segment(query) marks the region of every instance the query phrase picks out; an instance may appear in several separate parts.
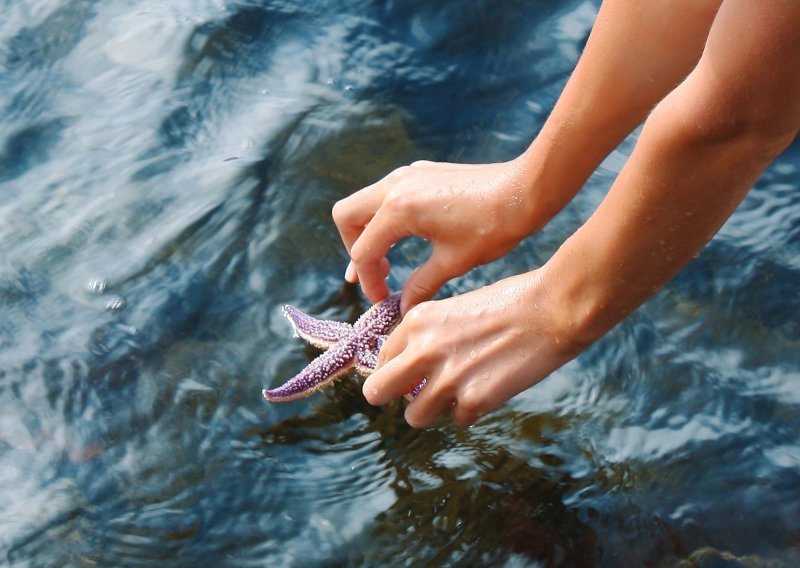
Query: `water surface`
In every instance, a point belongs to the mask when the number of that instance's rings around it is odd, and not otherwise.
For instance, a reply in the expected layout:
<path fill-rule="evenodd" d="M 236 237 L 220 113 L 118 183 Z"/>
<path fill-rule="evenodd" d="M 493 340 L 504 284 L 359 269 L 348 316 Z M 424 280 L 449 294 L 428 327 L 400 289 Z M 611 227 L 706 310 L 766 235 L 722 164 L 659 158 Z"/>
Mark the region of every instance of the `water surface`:
<path fill-rule="evenodd" d="M 367 305 L 357 291 L 341 282 L 347 260 L 329 214 L 333 202 L 415 158 L 477 162 L 509 159 L 526 147 L 545 119 L 585 42 L 599 2 L 526 0 L 460 2 L 248 1 L 0 1 L 0 553 L 0 565 L 15 566 L 492 566 L 796 565 L 800 558 L 800 147 L 796 143 L 774 164 L 719 235 L 667 288 L 585 354 L 468 431 L 447 424 L 420 433 L 405 426 L 400 403 L 380 410 L 365 404 L 355 377 L 300 403 L 269 406 L 259 392 L 290 377 L 316 354 L 294 338 L 279 309 L 287 302 L 324 317 L 353 320 Z M 600 201 L 634 143 L 630 138 L 602 165 L 573 204 L 537 237 L 527 240 L 509 257 L 449 283 L 443 294 L 458 294 L 543 263 Z M 396 250 L 392 286 L 399 287 L 426 252 L 414 243 Z"/>

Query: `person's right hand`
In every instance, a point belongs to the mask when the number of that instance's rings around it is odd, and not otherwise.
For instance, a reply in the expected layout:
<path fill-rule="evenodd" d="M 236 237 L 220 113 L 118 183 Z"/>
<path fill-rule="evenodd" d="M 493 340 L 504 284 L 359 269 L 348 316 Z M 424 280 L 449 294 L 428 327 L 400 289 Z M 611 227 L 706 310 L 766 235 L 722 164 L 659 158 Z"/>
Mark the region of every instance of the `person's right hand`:
<path fill-rule="evenodd" d="M 431 257 L 413 272 L 404 287 L 401 308 L 403 313 L 418 303 L 432 298 L 447 280 L 465 273 L 474 267 L 497 259 L 509 251 L 523 238 L 541 225 L 534 220 L 532 199 L 526 188 L 526 179 L 520 159 L 507 162 L 483 165 L 469 165 L 421 161 L 399 168 L 381 180 L 336 203 L 333 209 L 333 217 L 351 258 L 345 277 L 351 283 L 360 282 L 364 293 L 370 301 L 377 302 L 389 294 L 385 281 L 390 268 L 386 255 L 391 247 L 404 237 L 417 236 L 430 241 L 432 245 Z"/>

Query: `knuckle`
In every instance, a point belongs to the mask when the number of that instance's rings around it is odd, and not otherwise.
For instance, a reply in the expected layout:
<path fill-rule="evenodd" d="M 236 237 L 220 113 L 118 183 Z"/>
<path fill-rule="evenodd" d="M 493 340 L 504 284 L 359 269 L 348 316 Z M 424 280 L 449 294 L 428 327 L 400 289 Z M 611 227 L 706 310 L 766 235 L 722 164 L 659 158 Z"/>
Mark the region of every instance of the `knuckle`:
<path fill-rule="evenodd" d="M 406 203 L 405 193 L 399 187 L 395 187 L 388 191 L 384 199 L 383 207 L 384 206 L 395 212 L 404 208 Z"/>
<path fill-rule="evenodd" d="M 345 222 L 348 216 L 348 205 L 346 199 L 343 199 L 338 201 L 333 205 L 331 213 L 335 223 L 337 224 L 341 224 Z"/>
<path fill-rule="evenodd" d="M 423 302 L 413 307 L 406 315 L 406 319 L 408 320 L 408 324 L 413 328 L 426 327 L 426 323 L 431 311 L 431 302 Z"/>
<path fill-rule="evenodd" d="M 400 178 L 407 176 L 409 174 L 410 166 L 402 166 L 397 168 L 390 173 L 387 177 L 391 177 Z"/>
<path fill-rule="evenodd" d="M 426 167 L 432 164 L 432 162 L 428 160 L 417 160 L 410 164 L 410 168 L 415 168 Z"/>

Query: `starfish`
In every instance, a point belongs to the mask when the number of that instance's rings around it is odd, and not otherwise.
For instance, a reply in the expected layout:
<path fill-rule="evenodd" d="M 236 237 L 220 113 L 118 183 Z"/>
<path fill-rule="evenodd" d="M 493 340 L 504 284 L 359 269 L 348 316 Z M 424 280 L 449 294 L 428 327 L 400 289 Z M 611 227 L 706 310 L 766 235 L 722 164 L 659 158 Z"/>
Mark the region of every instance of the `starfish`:
<path fill-rule="evenodd" d="M 306 397 L 331 384 L 339 377 L 353 369 L 366 377 L 375 370 L 380 349 L 390 333 L 402 319 L 400 312 L 400 293 L 395 293 L 371 307 L 352 325 L 344 322 L 316 319 L 289 305 L 285 306 L 283 312 L 292 325 L 296 334 L 313 345 L 327 351 L 315 359 L 297 375 L 278 388 L 262 390 L 264 398 L 272 402 L 284 402 Z M 411 391 L 410 396 L 415 397 L 424 385 L 425 380 Z"/>

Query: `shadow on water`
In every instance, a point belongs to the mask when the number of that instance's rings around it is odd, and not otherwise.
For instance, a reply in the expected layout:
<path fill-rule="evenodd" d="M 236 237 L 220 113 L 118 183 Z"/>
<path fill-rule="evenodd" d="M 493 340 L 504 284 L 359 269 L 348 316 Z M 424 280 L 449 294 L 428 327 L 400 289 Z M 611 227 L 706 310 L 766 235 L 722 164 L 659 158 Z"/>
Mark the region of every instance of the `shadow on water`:
<path fill-rule="evenodd" d="M 281 445 L 314 455 L 343 451 L 368 434 L 370 451 L 382 456 L 382 474 L 394 502 L 371 521 L 358 537 L 332 553 L 331 564 L 366 565 L 389 562 L 395 565 L 442 565 L 454 563 L 470 565 L 496 565 L 515 557 L 520 563 L 543 562 L 557 565 L 590 566 L 600 557 L 594 532 L 563 502 L 570 489 L 569 479 L 553 472 L 563 463 L 560 457 L 547 453 L 556 441 L 546 435 L 547 429 L 562 429 L 567 425 L 547 416 L 509 416 L 489 421 L 470 431 L 453 429 L 443 422 L 438 429 L 418 432 L 401 423 L 402 410 L 397 404 L 383 409 L 369 409 L 365 416 L 357 385 L 348 384 L 329 396 L 311 417 L 287 419 L 260 433 L 266 451 L 272 452 Z M 536 438 L 536 450 L 523 457 L 510 452 L 500 441 L 509 422 L 518 420 L 519 431 Z M 356 420 L 362 427 L 342 434 L 335 426 Z M 347 494 L 338 494 L 335 498 L 346 501 Z"/>

